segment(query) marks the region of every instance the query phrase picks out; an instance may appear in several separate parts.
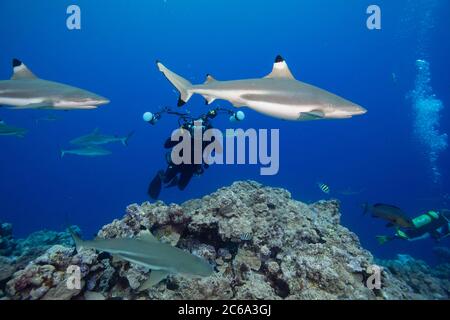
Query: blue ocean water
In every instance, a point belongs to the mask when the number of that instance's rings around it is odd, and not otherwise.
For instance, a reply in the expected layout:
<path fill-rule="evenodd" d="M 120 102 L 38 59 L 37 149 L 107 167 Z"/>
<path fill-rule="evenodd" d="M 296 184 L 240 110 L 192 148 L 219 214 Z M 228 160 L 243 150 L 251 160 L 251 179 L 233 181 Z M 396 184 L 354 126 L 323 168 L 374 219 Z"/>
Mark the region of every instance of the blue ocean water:
<path fill-rule="evenodd" d="M 69 223 L 79 225 L 87 236 L 94 234 L 103 225 L 122 216 L 127 204 L 149 200 L 146 194 L 148 183 L 157 171 L 165 167 L 163 143 L 176 126 L 176 118 L 164 117 L 155 127 L 142 122 L 144 111 L 156 111 L 165 105 L 175 107 L 178 96 L 153 63 L 159 59 L 194 83 L 203 83 L 206 72 L 222 80 L 261 77 L 269 73 L 276 55 L 282 54 L 297 79 L 323 88 L 364 106 L 369 111 L 366 115 L 343 121 L 286 122 L 264 116 L 248 109 L 242 128 L 280 128 L 280 173 L 274 176 L 260 176 L 258 166 L 214 166 L 202 176 L 193 180 L 184 193 L 172 188 L 164 190 L 160 200 L 177 203 L 208 194 L 237 180 L 253 179 L 268 185 L 289 189 L 297 200 L 312 202 L 320 199 L 337 198 L 342 201 L 342 223 L 359 236 L 364 246 L 380 258 L 390 258 L 401 252 L 433 262 L 433 239 L 411 243 L 398 241 L 379 247 L 375 235 L 389 233 L 383 222 L 362 216 L 361 204 L 381 202 L 396 204 L 414 217 L 424 210 L 448 208 L 450 154 L 448 149 L 440 154 L 437 163 L 441 174 L 440 181 L 434 184 L 427 151 L 414 135 L 415 117 L 411 100 L 405 97 L 415 88 L 417 59 L 426 59 L 430 64 L 433 91 L 444 106 L 439 119 L 441 132 L 450 132 L 449 55 L 450 51 L 449 2 L 444 0 L 398 1 L 376 0 L 382 11 L 382 30 L 370 30 L 366 26 L 366 8 L 375 1 L 322 0 L 318 1 L 270 0 L 259 1 L 217 0 L 93 1 L 5 0 L 0 2 L 0 79 L 9 79 L 11 75 L 11 58 L 19 58 L 38 76 L 84 88 L 110 98 L 111 103 L 96 110 L 61 112 L 0 109 L 0 118 L 11 124 L 30 129 L 25 139 L 0 137 L 0 220 L 13 223 L 16 237 L 44 228 L 61 230 Z M 92 132 L 97 127 L 104 133 L 124 135 L 136 131 L 128 147 L 111 144 L 112 156 L 98 158 L 60 157 L 60 148 L 68 147 L 70 139 Z M 67 6 L 77 4 L 82 12 L 82 30 L 66 29 Z M 201 97 L 195 96 L 184 108 L 196 115 L 208 110 Z M 327 183 L 333 192 L 327 196 L 315 185 L 319 181 Z M 35 123 L 35 118 L 55 114 L 58 121 Z M 220 128 L 230 127 L 228 119 L 219 119 L 213 124 Z M 348 189 L 363 191 L 357 195 L 345 196 L 337 192 Z M 228 103 L 220 101 L 213 106 L 231 107 Z M 438 245 L 450 245 L 448 239 Z"/>

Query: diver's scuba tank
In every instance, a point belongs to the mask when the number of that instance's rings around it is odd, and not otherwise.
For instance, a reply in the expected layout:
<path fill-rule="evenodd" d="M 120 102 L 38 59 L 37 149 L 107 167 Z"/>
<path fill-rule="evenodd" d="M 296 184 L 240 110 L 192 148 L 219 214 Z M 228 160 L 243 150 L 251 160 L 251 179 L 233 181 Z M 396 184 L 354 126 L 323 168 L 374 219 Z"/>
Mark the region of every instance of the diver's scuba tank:
<path fill-rule="evenodd" d="M 415 228 L 420 228 L 426 225 L 427 225 L 433 221 L 439 219 L 439 213 L 435 211 L 430 211 L 412 220 L 412 222 Z"/>
<path fill-rule="evenodd" d="M 234 113 L 229 117 L 230 122 L 239 122 L 244 120 L 245 118 L 245 113 L 242 111 L 238 111 Z"/>

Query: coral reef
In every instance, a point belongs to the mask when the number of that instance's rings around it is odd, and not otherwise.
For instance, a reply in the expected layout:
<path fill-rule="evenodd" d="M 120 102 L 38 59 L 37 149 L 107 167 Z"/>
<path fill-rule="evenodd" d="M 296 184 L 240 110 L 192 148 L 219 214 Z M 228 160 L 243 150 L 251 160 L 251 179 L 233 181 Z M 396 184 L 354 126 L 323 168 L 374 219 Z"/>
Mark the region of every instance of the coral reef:
<path fill-rule="evenodd" d="M 0 223 L 0 256 L 6 257 L 13 261 L 16 268 L 23 268 L 31 261 L 35 259 L 51 247 L 57 244 L 64 245 L 69 247 L 73 245 L 72 239 L 69 233 L 65 232 L 58 232 L 46 230 L 42 230 L 31 234 L 25 239 L 14 239 L 12 225 L 7 223 Z"/>
<path fill-rule="evenodd" d="M 433 269 L 423 261 L 415 259 L 408 255 L 398 255 L 396 260 L 392 260 L 378 261 L 378 263 L 388 269 L 393 276 L 407 284 L 403 286 L 404 294 L 412 298 L 418 299 L 422 299 L 425 297 L 429 299 L 449 299 L 450 295 L 450 280 L 449 276 L 450 268 L 450 264 L 441 264 L 437 267 Z"/>
<path fill-rule="evenodd" d="M 201 199 L 192 200 L 180 205 L 166 205 L 161 202 L 128 205 L 125 217 L 104 226 L 98 233 L 99 238 L 134 237 L 144 228 L 151 230 L 159 240 L 179 247 L 203 258 L 216 267 L 213 276 L 200 279 L 189 279 L 179 275 L 172 275 L 148 291 L 139 292 L 138 288 L 147 278 L 150 271 L 139 266 L 115 259 L 107 253 L 84 249 L 77 253 L 64 235 L 59 238 L 62 243 L 49 248 L 24 267 L 15 267 L 12 260 L 0 261 L 0 281 L 0 290 L 5 295 L 4 299 L 80 299 L 93 300 L 116 299 L 425 299 L 429 298 L 448 299 L 448 281 L 437 274 L 448 274 L 449 269 L 436 270 L 434 274 L 420 262 L 410 259 L 398 263 L 394 261 L 381 261 L 385 268 L 380 274 L 381 288 L 369 289 L 365 283 L 373 276 L 369 268 L 375 264 L 373 256 L 361 247 L 358 237 L 340 224 L 339 201 L 322 201 L 309 205 L 293 200 L 289 192 L 282 189 L 265 187 L 255 182 L 247 181 L 233 184 Z M 423 273 L 415 277 L 418 270 Z M 79 279 L 78 283 L 73 283 L 73 279 Z"/>

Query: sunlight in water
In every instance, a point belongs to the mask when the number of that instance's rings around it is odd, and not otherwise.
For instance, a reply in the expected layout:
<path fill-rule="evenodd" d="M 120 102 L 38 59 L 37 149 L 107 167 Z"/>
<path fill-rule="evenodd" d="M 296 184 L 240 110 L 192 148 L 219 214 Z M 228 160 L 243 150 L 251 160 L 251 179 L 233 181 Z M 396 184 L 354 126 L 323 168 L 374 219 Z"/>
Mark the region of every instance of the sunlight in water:
<path fill-rule="evenodd" d="M 447 141 L 448 139 L 447 134 L 439 132 L 440 111 L 444 108 L 443 104 L 433 93 L 430 83 L 431 79 L 430 68 L 430 64 L 424 60 L 416 60 L 417 74 L 415 84 L 415 88 L 411 93 L 414 115 L 414 131 L 416 136 L 424 150 L 425 153 L 429 160 L 432 173 L 433 182 L 438 183 L 441 175 L 438 167 L 438 163 L 439 154 L 445 150 L 448 145 Z"/>

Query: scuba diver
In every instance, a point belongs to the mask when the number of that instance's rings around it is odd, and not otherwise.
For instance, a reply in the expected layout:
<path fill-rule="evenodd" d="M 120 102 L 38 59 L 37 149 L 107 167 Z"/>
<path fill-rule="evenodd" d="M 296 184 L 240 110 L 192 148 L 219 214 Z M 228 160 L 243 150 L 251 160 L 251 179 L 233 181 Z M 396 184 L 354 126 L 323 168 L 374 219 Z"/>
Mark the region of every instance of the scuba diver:
<path fill-rule="evenodd" d="M 385 244 L 386 242 L 398 239 L 410 241 L 415 241 L 431 237 L 436 241 L 440 241 L 450 236 L 450 215 L 447 210 L 435 211 L 431 210 L 411 220 L 413 225 L 411 228 L 403 228 L 397 227 L 395 234 L 392 236 L 377 236 L 377 241 L 381 244 Z"/>
<path fill-rule="evenodd" d="M 201 176 L 209 166 L 202 158 L 200 163 L 196 163 L 194 157 L 194 152 L 191 152 L 191 158 L 189 163 L 185 163 L 175 164 L 172 158 L 172 149 L 181 142 L 175 141 L 170 137 L 164 142 L 164 148 L 169 150 L 166 153 L 167 169 L 158 171 L 149 186 L 148 194 L 152 199 L 157 200 L 162 189 L 163 185 L 168 188 L 177 186 L 179 190 L 184 190 L 191 180 L 193 176 Z M 190 136 L 191 150 L 194 150 L 194 131 L 201 130 L 202 137 L 205 131 L 213 128 L 211 121 L 221 114 L 229 115 L 230 122 L 244 121 L 245 115 L 242 111 L 234 112 L 230 110 L 222 108 L 218 108 L 210 110 L 205 114 L 198 117 L 193 117 L 188 113 L 182 113 L 174 111 L 169 108 L 165 108 L 156 113 L 146 112 L 143 116 L 144 121 L 154 125 L 159 121 L 164 114 L 173 115 L 178 117 L 178 122 L 179 130 L 187 130 Z M 202 154 L 206 147 L 215 142 L 214 137 L 209 141 L 202 141 Z M 183 157 L 182 150 L 179 155 Z"/>

